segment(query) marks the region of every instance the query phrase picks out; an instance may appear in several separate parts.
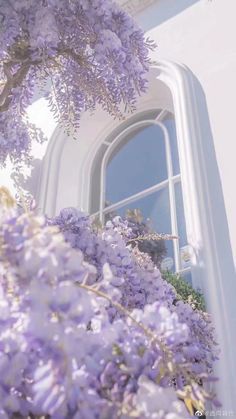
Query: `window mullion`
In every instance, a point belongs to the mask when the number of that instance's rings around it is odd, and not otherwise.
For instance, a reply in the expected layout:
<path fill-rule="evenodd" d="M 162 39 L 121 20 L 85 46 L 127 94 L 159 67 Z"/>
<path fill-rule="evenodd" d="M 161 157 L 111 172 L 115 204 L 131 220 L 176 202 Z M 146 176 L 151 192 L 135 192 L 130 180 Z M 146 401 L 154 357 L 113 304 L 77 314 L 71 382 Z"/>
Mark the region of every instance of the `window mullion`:
<path fill-rule="evenodd" d="M 155 121 L 161 121 L 166 114 L 167 114 L 167 110 L 165 109 L 163 109 L 157 116 L 155 119 Z"/>
<path fill-rule="evenodd" d="M 177 218 L 176 211 L 175 195 L 174 184 L 172 180 L 170 178 L 169 185 L 170 204 L 171 222 L 172 233 L 174 236 L 178 236 Z M 179 243 L 179 239 L 174 239 L 173 242 L 174 250 L 175 264 L 177 273 L 180 269 L 180 254 Z"/>
<path fill-rule="evenodd" d="M 106 187 L 105 177 L 106 171 L 106 160 L 104 157 L 102 163 L 101 167 L 100 186 L 100 200 L 99 215 L 99 219 L 102 225 L 104 222 L 104 215 L 103 211 L 105 207 L 105 203 Z"/>
<path fill-rule="evenodd" d="M 182 269 L 181 269 L 178 271 L 175 272 L 181 275 L 182 274 L 188 273 L 191 273 L 191 267 L 187 267 Z"/>
<path fill-rule="evenodd" d="M 181 175 L 180 174 L 172 176 L 172 180 L 174 184 L 176 184 L 180 182 L 181 182 Z"/>
<path fill-rule="evenodd" d="M 178 236 L 178 230 L 177 219 L 176 208 L 175 191 L 175 187 L 173 175 L 173 171 L 170 145 L 169 136 L 167 129 L 164 129 L 165 139 L 166 152 L 167 162 L 168 177 L 169 183 L 169 191 L 170 207 L 171 225 L 172 233 L 174 236 Z M 180 240 L 177 239 L 173 240 L 174 253 L 175 263 L 175 269 L 177 272 L 180 271 L 180 258 L 179 241 Z"/>

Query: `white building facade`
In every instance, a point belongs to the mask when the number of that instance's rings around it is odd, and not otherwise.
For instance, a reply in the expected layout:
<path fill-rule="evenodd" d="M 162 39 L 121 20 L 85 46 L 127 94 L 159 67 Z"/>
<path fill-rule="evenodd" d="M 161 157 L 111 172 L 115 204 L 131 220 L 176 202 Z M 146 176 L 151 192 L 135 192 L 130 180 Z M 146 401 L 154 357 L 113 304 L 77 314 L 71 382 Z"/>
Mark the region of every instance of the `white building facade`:
<path fill-rule="evenodd" d="M 115 120 L 99 110 L 93 115 L 83 115 L 78 141 L 66 138 L 63 132 L 56 128 L 49 142 L 44 158 L 37 162 L 31 187 L 42 211 L 51 216 L 68 206 L 80 207 L 87 212 L 97 214 L 103 221 L 109 212 L 118 211 L 137 204 L 146 197 L 151 197 L 166 189 L 169 197 L 170 224 L 172 233 L 179 233 L 177 188 L 182 187 L 183 206 L 181 210 L 184 215 L 186 235 L 185 243 L 176 242 L 170 256 L 176 271 L 186 273 L 191 272 L 193 285 L 202 289 L 205 295 L 209 311 L 213 314 L 218 338 L 222 352 L 216 373 L 221 378 L 217 386 L 218 396 L 227 412 L 236 412 L 236 359 L 235 355 L 236 339 L 236 280 L 235 276 L 236 242 L 236 196 L 234 192 L 235 159 L 236 151 L 234 136 L 236 85 L 236 28 L 235 24 L 236 0 L 119 0 L 122 5 L 133 15 L 150 38 L 158 44 L 152 58 L 155 62 L 150 71 L 148 93 L 139 99 L 136 113 L 128 116 L 124 121 Z M 162 137 L 166 163 L 166 178 L 159 177 L 151 184 L 115 198 L 113 203 L 106 203 L 106 188 L 109 182 L 107 168 L 123 144 L 127 144 L 131 137 L 150 127 L 155 127 L 157 134 Z M 179 170 L 175 172 L 175 165 L 171 147 L 173 134 L 169 133 L 166 121 L 175 120 L 175 133 Z M 191 264 L 183 266 L 182 249 L 188 249 L 191 257 Z"/>

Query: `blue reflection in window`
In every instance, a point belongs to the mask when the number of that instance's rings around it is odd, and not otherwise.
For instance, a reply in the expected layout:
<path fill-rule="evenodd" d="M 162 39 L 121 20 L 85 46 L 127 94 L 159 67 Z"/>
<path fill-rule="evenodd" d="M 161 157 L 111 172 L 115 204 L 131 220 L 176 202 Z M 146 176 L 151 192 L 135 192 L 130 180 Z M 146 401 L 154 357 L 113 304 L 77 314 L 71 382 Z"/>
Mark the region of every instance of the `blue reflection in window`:
<path fill-rule="evenodd" d="M 170 207 L 168 187 L 156 192 L 136 201 L 116 210 L 110 214 L 107 214 L 105 218 L 107 220 L 114 217 L 116 215 L 120 215 L 121 217 L 125 217 L 127 213 L 127 210 L 139 209 L 140 210 L 144 220 L 149 219 L 152 229 L 157 232 L 162 233 L 167 233 L 171 234 L 171 226 Z M 173 265 L 172 270 L 175 270 L 174 260 L 173 241 L 166 241 L 165 243 L 167 251 L 167 256 L 173 258 Z"/>
<path fill-rule="evenodd" d="M 140 128 L 134 132 L 128 137 L 126 137 L 126 141 L 116 148 L 108 164 L 106 172 L 106 205 L 117 202 L 156 184 L 167 179 L 167 169 L 164 136 L 162 129 L 154 124 L 144 128 Z"/>
<path fill-rule="evenodd" d="M 163 122 L 167 129 L 169 134 L 170 144 L 171 150 L 171 154 L 173 170 L 173 175 L 176 175 L 180 173 L 179 157 L 178 152 L 178 146 L 177 141 L 176 130 L 175 121 L 173 117 L 169 116 Z"/>
<path fill-rule="evenodd" d="M 176 207 L 177 221 L 179 240 L 179 244 L 180 248 L 186 245 L 187 243 L 186 224 L 185 219 L 183 202 L 182 189 L 181 182 L 179 182 L 175 184 L 175 195 Z"/>
<path fill-rule="evenodd" d="M 192 286 L 192 276 L 191 271 L 186 271 L 188 272 L 182 272 L 181 274 L 182 278 L 186 281 L 185 282 Z"/>

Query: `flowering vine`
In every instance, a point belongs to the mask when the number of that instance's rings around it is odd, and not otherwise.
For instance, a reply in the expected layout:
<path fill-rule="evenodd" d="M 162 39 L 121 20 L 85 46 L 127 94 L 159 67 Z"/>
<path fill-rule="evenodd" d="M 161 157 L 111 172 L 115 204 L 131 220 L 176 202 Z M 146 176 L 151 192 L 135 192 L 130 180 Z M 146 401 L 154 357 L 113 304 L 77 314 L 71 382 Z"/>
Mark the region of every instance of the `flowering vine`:
<path fill-rule="evenodd" d="M 8 155 L 15 162 L 29 159 L 32 140 L 44 141 L 42 132 L 27 120 L 26 108 L 33 101 L 35 90 L 45 96 L 56 119 L 66 132 L 75 137 L 78 128 L 81 113 L 87 110 L 93 111 L 97 104 L 114 116 L 121 116 L 123 111 L 134 108 L 137 95 L 145 91 L 147 82 L 145 76 L 148 70 L 149 60 L 149 52 L 153 47 L 152 42 L 144 39 L 144 35 L 132 18 L 119 8 L 117 4 L 111 0 L 18 0 L 0 0 L 0 164 L 4 164 Z"/>
<path fill-rule="evenodd" d="M 127 243 L 132 232 L 128 224 L 118 217 L 108 223 L 103 230 L 95 231 L 89 217 L 73 208 L 65 209 L 53 220 L 17 208 L 4 190 L 2 195 L 0 238 L 1 245 L 0 260 L 0 401 L 2 418 L 13 418 L 16 414 L 25 417 L 48 416 L 53 419 L 68 418 L 154 418 L 176 419 L 191 416 L 195 408 L 203 410 L 207 400 L 217 403 L 215 396 L 206 390 L 205 384 L 213 379 L 212 368 L 217 356 L 215 349 L 214 332 L 208 315 L 175 298 L 176 294 L 174 288 L 164 280 L 149 256 Z"/>

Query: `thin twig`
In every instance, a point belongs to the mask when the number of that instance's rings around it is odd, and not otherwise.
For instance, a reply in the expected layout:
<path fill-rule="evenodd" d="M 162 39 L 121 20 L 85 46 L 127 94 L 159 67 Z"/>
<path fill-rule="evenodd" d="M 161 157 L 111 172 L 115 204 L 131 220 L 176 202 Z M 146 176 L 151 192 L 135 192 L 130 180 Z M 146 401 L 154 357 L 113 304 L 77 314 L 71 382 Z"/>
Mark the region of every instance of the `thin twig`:
<path fill-rule="evenodd" d="M 172 240 L 177 239 L 180 237 L 169 234 L 161 233 L 148 233 L 148 234 L 141 236 L 128 240 L 127 244 L 134 242 L 141 241 L 149 241 L 154 240 L 152 241 L 168 240 Z"/>

